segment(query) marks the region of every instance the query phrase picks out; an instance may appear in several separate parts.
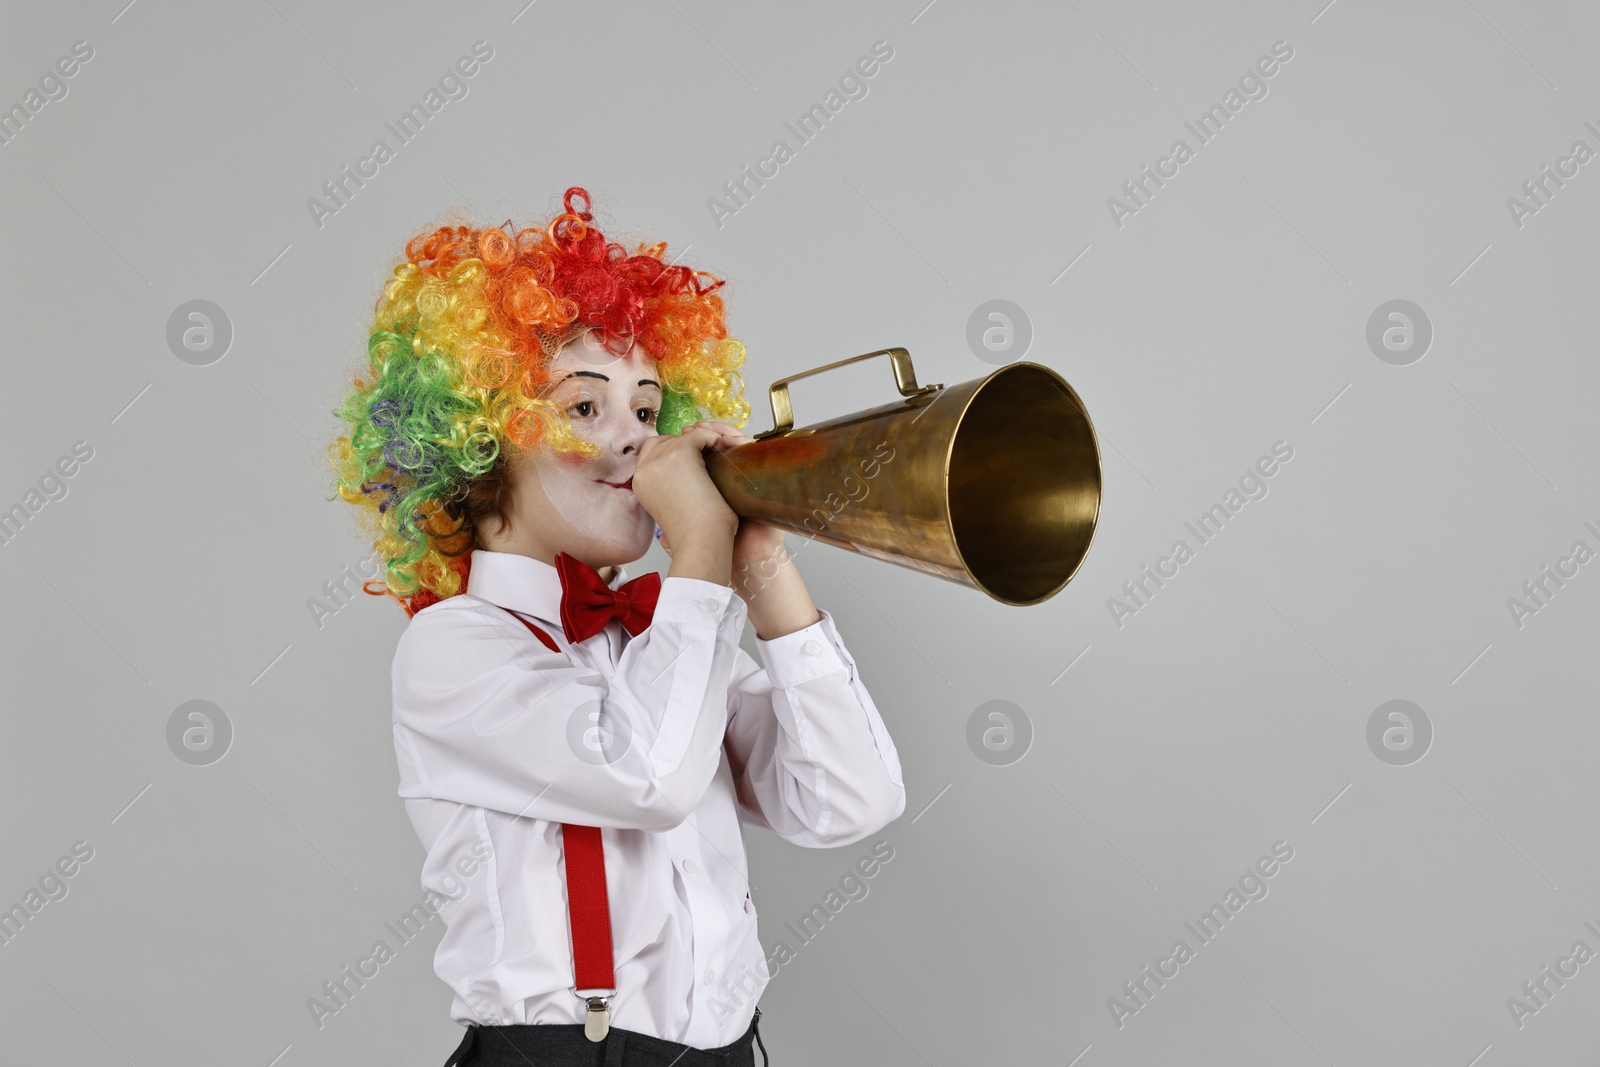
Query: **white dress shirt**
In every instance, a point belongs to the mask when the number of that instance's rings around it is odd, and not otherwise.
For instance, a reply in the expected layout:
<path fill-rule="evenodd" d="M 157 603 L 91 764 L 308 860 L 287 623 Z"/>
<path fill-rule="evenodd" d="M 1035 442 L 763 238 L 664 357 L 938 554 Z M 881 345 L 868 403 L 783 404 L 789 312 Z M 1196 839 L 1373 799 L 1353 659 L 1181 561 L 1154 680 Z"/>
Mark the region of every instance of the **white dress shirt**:
<path fill-rule="evenodd" d="M 436 974 L 454 990 L 451 1017 L 460 1024 L 581 1024 L 586 1004 L 575 994 L 560 822 L 601 826 L 613 939 L 616 993 L 610 1004 L 612 1025 L 705 1049 L 730 1043 L 747 1029 L 768 974 L 749 891 L 741 821 L 766 828 L 798 846 L 818 848 L 854 844 L 904 812 L 905 796 L 897 750 L 828 613 L 805 629 L 758 644 L 760 665 L 739 646 L 748 607 L 728 586 L 692 578 L 665 576 L 650 627 L 632 637 L 613 619 L 602 632 L 573 646 L 559 623 L 560 581 L 555 566 L 518 554 L 476 550 L 466 591 L 418 611 L 401 635 L 393 664 L 393 717 L 400 795 L 427 854 L 421 880 L 447 926 L 434 958 Z M 502 606 L 531 620 L 562 649 L 552 652 Z M 631 577 L 620 567 L 609 584 L 614 590 Z"/>

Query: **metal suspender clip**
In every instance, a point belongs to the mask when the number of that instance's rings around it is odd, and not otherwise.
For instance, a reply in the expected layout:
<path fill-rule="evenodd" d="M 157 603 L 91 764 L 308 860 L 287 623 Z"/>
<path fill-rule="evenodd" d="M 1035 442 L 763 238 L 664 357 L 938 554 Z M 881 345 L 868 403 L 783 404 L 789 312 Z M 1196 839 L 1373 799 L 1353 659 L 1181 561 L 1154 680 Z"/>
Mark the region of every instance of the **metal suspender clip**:
<path fill-rule="evenodd" d="M 610 1019 L 609 1002 L 615 995 L 615 990 L 603 996 L 585 996 L 574 991 L 576 995 L 587 1002 L 587 1010 L 585 1014 L 584 1029 L 586 1038 L 592 1042 L 599 1042 L 604 1040 L 609 1030 Z"/>

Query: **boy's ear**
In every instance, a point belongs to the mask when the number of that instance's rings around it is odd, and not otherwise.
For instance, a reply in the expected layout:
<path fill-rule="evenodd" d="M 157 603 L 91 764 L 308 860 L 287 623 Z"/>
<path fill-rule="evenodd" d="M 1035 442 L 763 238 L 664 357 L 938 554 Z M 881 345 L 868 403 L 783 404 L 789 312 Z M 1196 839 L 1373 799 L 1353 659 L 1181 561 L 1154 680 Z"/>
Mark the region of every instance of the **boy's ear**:
<path fill-rule="evenodd" d="M 657 433 L 663 435 L 679 435 L 683 428 L 704 418 L 689 394 L 666 385 L 663 392 L 663 402 L 657 418 Z"/>

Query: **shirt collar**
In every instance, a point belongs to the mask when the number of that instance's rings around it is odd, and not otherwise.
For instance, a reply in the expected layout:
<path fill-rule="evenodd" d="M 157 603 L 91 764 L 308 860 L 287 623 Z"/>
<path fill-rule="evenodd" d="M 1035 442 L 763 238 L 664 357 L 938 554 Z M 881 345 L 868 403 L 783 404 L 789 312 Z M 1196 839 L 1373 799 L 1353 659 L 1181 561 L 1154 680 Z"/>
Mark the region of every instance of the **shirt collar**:
<path fill-rule="evenodd" d="M 472 552 L 466 592 L 500 606 L 532 616 L 559 626 L 562 589 L 559 572 L 553 564 L 520 554 L 476 549 Z M 614 590 L 630 578 L 624 566 L 617 566 L 608 587 Z"/>

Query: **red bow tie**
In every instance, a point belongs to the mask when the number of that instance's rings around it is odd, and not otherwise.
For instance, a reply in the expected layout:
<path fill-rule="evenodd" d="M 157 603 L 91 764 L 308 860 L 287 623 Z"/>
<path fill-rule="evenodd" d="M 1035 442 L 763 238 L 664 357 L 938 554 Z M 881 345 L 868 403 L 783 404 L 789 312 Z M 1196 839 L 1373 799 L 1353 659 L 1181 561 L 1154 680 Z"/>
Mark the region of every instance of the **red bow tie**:
<path fill-rule="evenodd" d="M 650 572 L 630 580 L 613 591 L 591 566 L 564 552 L 559 552 L 555 560 L 562 587 L 560 618 L 564 632 L 569 642 L 576 644 L 602 631 L 609 620 L 616 617 L 629 633 L 636 636 L 650 625 L 659 595 L 661 580 L 659 573 Z"/>

